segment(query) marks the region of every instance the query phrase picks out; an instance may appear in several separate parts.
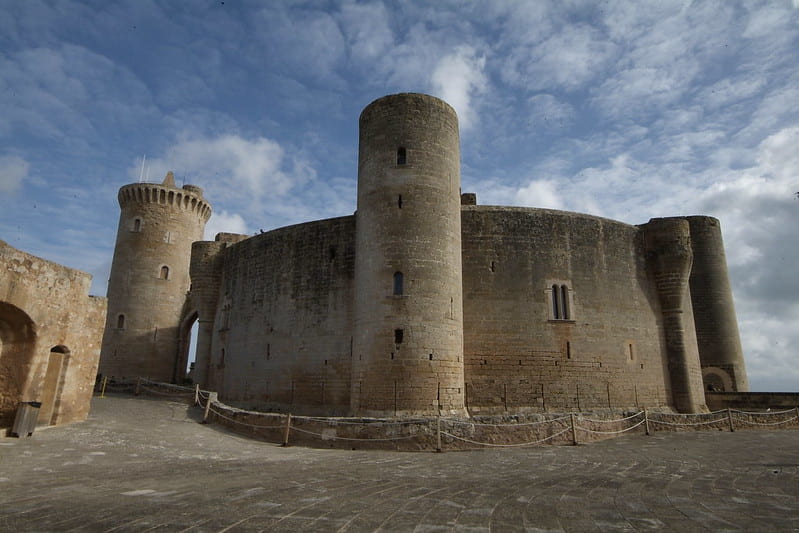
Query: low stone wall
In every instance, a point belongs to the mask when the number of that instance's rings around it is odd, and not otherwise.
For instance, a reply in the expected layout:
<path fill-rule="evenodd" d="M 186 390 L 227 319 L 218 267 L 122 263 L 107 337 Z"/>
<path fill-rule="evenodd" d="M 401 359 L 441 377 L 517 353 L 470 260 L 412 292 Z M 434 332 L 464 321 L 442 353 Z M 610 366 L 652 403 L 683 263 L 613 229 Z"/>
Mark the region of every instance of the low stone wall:
<path fill-rule="evenodd" d="M 589 412 L 555 414 L 547 413 L 516 415 L 483 415 L 466 418 L 443 417 L 421 418 L 371 418 L 294 416 L 284 413 L 267 413 L 237 408 L 218 401 L 215 393 L 172 385 L 141 380 L 136 387 L 138 393 L 166 399 L 187 401 L 203 408 L 203 422 L 219 424 L 238 434 L 273 443 L 322 448 L 353 449 L 376 449 L 406 451 L 449 451 L 495 447 L 522 447 L 546 444 L 557 445 L 583 444 L 620 436 L 628 433 L 647 434 L 665 431 L 734 431 L 748 429 L 799 429 L 799 409 L 791 409 L 761 412 L 726 409 L 697 414 L 680 414 L 665 410 L 640 411 L 600 410 Z"/>
<path fill-rule="evenodd" d="M 708 407 L 712 410 L 731 408 L 735 409 L 772 410 L 788 409 L 799 407 L 799 393 L 763 392 L 706 392 L 705 396 Z"/>

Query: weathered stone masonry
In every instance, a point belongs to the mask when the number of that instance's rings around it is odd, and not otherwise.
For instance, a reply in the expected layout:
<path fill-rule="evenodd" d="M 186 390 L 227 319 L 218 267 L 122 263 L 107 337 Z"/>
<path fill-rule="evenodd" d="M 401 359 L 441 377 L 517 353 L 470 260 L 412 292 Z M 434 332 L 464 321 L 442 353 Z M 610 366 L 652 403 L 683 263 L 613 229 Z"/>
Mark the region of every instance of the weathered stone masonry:
<path fill-rule="evenodd" d="M 100 353 L 100 341 L 105 317 L 106 299 L 88 295 L 91 275 L 22 252 L 0 240 L 0 428 L 11 428 L 19 402 L 40 402 L 38 425 L 59 424 L 84 420 L 88 414 Z"/>
<path fill-rule="evenodd" d="M 718 221 L 707 216 L 654 219 L 640 227 L 588 215 L 551 210 L 477 205 L 475 194 L 461 194 L 457 116 L 446 103 L 427 95 L 401 94 L 381 98 L 366 107 L 361 115 L 358 172 L 358 208 L 355 215 L 290 226 L 250 237 L 220 234 L 215 242 L 194 242 L 191 253 L 191 290 L 186 298 L 171 292 L 169 310 L 159 319 L 148 311 L 137 335 L 146 340 L 157 331 L 163 343 L 154 351 L 143 341 L 121 356 L 104 347 L 103 358 L 112 358 L 117 376 L 180 379 L 178 369 L 185 364 L 187 330 L 195 319 L 200 323 L 194 379 L 227 401 L 241 406 L 330 415 L 389 415 L 493 413 L 606 408 L 667 407 L 686 412 L 705 410 L 704 388 L 746 391 L 747 384 Z M 132 294 L 143 289 L 154 299 L 166 285 L 155 282 L 150 271 L 166 259 L 180 265 L 183 247 L 162 248 L 143 268 L 149 273 L 142 281 L 119 281 Z M 121 335 L 112 325 L 120 297 L 109 290 L 110 308 L 106 339 Z M 148 204 L 143 198 L 132 212 L 123 205 L 120 233 Z M 119 239 L 115 256 L 125 257 L 131 244 Z M 182 230 L 181 238 L 191 245 L 191 231 Z M 191 224 L 205 224 L 195 214 Z"/>

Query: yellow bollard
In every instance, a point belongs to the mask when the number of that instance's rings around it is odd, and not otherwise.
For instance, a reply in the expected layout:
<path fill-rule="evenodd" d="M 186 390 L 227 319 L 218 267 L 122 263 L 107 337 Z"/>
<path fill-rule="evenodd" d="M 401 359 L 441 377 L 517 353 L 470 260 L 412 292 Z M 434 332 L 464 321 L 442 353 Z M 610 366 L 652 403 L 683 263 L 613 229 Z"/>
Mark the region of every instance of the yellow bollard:
<path fill-rule="evenodd" d="M 104 376 L 103 379 L 102 385 L 100 398 L 105 398 L 105 396 L 104 395 L 107 383 L 107 376 Z"/>

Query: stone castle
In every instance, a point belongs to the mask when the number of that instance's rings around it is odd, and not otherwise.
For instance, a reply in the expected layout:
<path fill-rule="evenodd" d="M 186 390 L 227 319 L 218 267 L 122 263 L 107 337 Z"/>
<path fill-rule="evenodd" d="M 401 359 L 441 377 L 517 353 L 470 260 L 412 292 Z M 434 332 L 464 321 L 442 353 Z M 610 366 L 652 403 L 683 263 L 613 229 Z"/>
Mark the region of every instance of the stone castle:
<path fill-rule="evenodd" d="M 748 391 L 748 386 L 719 225 L 715 218 L 701 216 L 658 218 L 637 226 L 588 215 L 544 209 L 477 205 L 475 194 L 461 194 L 458 120 L 451 106 L 431 96 L 406 93 L 382 97 L 366 107 L 360 117 L 357 210 L 353 215 L 289 226 L 253 236 L 219 234 L 213 242 L 200 240 L 212 209 L 197 186 L 176 187 L 171 172 L 162 184 L 136 183 L 119 189 L 121 213 L 108 292 L 108 309 L 100 365 L 102 375 L 130 381 L 140 377 L 181 383 L 185 378 L 191 326 L 199 322 L 193 380 L 233 405 L 323 415 L 389 416 L 666 407 L 683 412 L 705 411 L 705 390 Z"/>

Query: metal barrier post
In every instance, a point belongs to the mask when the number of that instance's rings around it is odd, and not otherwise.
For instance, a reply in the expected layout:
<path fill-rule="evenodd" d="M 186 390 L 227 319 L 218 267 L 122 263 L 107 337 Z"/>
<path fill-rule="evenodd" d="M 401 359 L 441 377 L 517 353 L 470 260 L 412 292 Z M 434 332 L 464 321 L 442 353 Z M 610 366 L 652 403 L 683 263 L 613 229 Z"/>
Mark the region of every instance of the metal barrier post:
<path fill-rule="evenodd" d="M 203 419 L 201 423 L 206 423 L 209 415 L 211 404 L 217 400 L 217 392 L 209 392 L 209 394 L 205 408 L 204 415 Z"/>
<path fill-rule="evenodd" d="M 200 399 L 199 384 L 196 384 L 195 386 L 195 390 L 194 405 L 200 405 Z"/>
<path fill-rule="evenodd" d="M 105 398 L 104 394 L 106 389 L 108 377 L 104 375 L 103 379 L 100 398 Z"/>
<path fill-rule="evenodd" d="M 731 408 L 727 409 L 729 425 L 730 432 L 734 432 L 734 426 L 733 421 Z"/>
<path fill-rule="evenodd" d="M 439 414 L 436 419 L 436 452 L 442 452 L 441 435 L 441 418 Z"/>
<path fill-rule="evenodd" d="M 578 441 L 577 434 L 575 419 L 575 414 L 571 413 L 570 416 L 571 426 L 573 441 L 573 445 L 578 445 Z"/>
<path fill-rule="evenodd" d="M 644 413 L 645 429 L 645 433 L 646 435 L 650 435 L 650 427 L 649 423 L 648 412 L 646 408 L 644 408 Z"/>
<path fill-rule="evenodd" d="M 291 420 L 291 413 L 289 413 L 286 417 L 286 423 L 284 431 L 283 441 L 281 446 L 286 448 L 289 444 L 289 439 Z"/>

